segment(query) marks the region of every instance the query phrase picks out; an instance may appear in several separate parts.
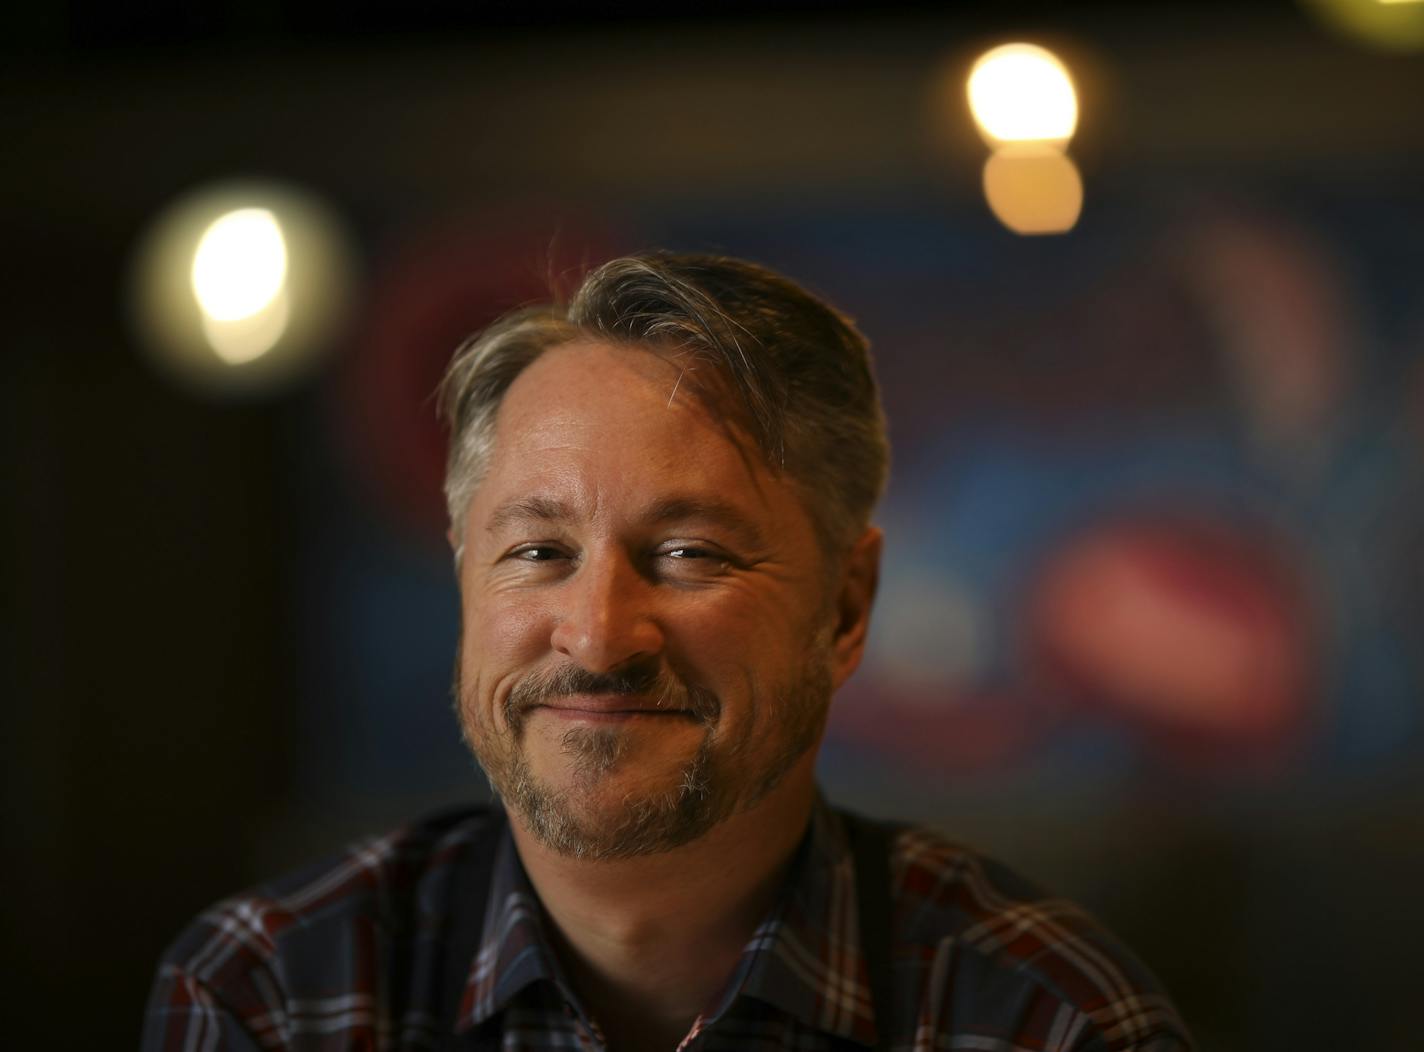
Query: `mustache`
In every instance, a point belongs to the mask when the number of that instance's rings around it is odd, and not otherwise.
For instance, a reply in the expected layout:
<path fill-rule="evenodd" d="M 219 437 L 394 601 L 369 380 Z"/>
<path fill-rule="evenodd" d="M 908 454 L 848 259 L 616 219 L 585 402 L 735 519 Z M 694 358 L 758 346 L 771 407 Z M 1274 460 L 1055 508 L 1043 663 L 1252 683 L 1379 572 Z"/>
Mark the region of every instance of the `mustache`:
<path fill-rule="evenodd" d="M 639 696 L 650 698 L 656 708 L 672 711 L 684 711 L 703 722 L 711 724 L 720 713 L 720 702 L 713 691 L 686 683 L 659 662 L 646 662 L 605 673 L 593 673 L 576 666 L 568 665 L 527 676 L 513 687 L 504 704 L 507 722 L 516 729 L 531 710 L 555 698 L 579 694 L 598 695 Z"/>

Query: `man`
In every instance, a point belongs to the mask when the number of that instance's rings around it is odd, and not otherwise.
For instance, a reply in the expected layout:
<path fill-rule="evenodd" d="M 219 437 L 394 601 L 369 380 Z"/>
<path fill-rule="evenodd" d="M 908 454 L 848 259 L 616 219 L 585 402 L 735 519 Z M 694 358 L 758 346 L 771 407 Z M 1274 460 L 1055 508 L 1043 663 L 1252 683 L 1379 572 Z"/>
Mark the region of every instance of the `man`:
<path fill-rule="evenodd" d="M 518 312 L 459 351 L 441 388 L 451 439 L 446 486 L 464 618 L 454 697 L 460 725 L 504 806 L 434 818 L 209 911 L 166 954 L 148 1014 L 147 1048 L 821 1049 L 1180 1050 L 1186 1032 L 1148 974 L 1082 913 L 927 830 L 888 828 L 833 811 L 818 795 L 812 772 L 831 697 L 862 659 L 883 538 L 868 522 L 885 480 L 888 444 L 865 342 L 845 319 L 785 279 L 752 265 L 720 258 L 660 254 L 616 260 L 593 272 L 568 307 Z"/>

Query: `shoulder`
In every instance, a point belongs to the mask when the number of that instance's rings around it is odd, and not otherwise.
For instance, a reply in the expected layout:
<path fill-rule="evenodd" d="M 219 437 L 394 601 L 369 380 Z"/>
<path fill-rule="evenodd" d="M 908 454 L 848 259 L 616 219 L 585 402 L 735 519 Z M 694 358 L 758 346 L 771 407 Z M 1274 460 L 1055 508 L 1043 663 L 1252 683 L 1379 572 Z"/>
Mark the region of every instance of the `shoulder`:
<path fill-rule="evenodd" d="M 891 871 L 895 894 L 897 956 L 919 962 L 921 1011 L 979 1033 L 1013 1033 L 1024 1047 L 1108 1050 L 1148 1049 L 1174 1052 L 1190 1047 L 1185 1030 L 1170 1000 L 1147 968 L 1113 935 L 1075 903 L 1048 894 L 1007 867 L 922 826 L 892 829 Z"/>
<path fill-rule="evenodd" d="M 211 1028 L 244 1030 L 260 1044 L 279 1044 L 290 1005 L 314 996 L 341 1007 L 347 1025 L 369 1016 L 384 973 L 397 968 L 421 934 L 441 927 L 449 907 L 454 876 L 461 861 L 493 850 L 499 826 L 498 813 L 483 808 L 440 813 L 382 836 L 356 842 L 338 854 L 211 906 L 183 931 L 163 955 L 149 1009 L 147 1047 L 171 1047 L 156 1034 L 167 1029 L 189 1030 L 198 1016 Z"/>
<path fill-rule="evenodd" d="M 235 968 L 264 963 L 307 944 L 325 948 L 330 940 L 345 940 L 352 929 L 374 925 L 391 934 L 419 923 L 422 914 L 440 912 L 439 892 L 451 865 L 471 849 L 481 849 L 493 824 L 491 813 L 478 808 L 442 813 L 383 835 L 355 842 L 340 853 L 222 901 L 203 912 L 173 944 L 163 958 L 164 963 L 208 982 Z"/>

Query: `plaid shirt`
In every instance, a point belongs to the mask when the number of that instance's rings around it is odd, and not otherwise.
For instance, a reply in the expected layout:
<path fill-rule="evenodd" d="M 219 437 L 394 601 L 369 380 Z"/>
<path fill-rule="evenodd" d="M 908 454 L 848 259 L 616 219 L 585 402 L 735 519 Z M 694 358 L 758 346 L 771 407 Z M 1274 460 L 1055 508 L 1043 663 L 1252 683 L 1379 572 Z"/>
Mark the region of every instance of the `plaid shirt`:
<path fill-rule="evenodd" d="M 353 847 L 342 858 L 213 907 L 180 937 L 163 958 L 147 1015 L 143 1046 L 149 1050 L 268 1049 L 604 1049 L 601 1032 L 569 983 L 544 933 L 542 910 L 521 866 L 500 811 L 447 815 Z M 1046 899 L 1011 873 L 921 828 L 897 830 L 891 862 L 893 981 L 887 1019 L 875 1018 L 859 941 L 853 860 L 839 815 L 819 803 L 780 902 L 752 936 L 727 984 L 696 1020 L 681 1050 L 874 1048 L 881 1031 L 895 1049 L 1036 1052 L 1183 1052 L 1190 1040 L 1167 998 L 1139 963 L 1079 909 L 1062 900 Z M 460 915 L 461 888 L 488 886 L 477 948 L 471 920 Z"/>

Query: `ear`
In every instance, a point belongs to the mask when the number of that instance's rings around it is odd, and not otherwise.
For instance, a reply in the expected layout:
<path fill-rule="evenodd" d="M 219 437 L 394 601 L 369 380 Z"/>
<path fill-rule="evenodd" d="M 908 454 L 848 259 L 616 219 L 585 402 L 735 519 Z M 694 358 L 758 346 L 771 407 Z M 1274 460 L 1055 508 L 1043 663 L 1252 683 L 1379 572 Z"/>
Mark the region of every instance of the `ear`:
<path fill-rule="evenodd" d="M 878 527 L 870 527 L 858 540 L 847 555 L 836 599 L 836 621 L 832 644 L 833 689 L 839 689 L 860 664 L 867 638 L 871 609 L 877 592 L 883 535 Z"/>

